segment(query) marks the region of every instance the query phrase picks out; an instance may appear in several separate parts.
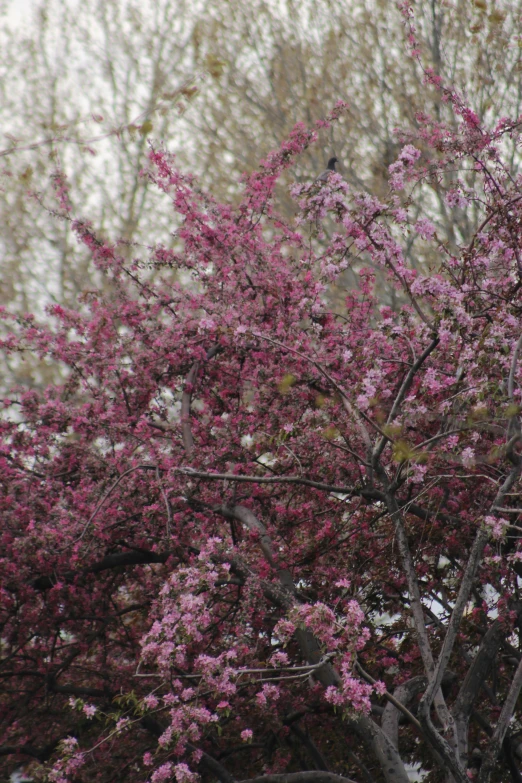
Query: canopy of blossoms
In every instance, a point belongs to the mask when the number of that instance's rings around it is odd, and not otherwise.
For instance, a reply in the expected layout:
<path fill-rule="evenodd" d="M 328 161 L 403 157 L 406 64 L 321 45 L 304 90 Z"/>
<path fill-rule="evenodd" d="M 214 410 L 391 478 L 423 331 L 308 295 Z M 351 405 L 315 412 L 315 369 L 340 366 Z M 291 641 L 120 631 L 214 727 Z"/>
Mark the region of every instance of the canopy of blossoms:
<path fill-rule="evenodd" d="M 52 305 L 46 325 L 4 313 L 3 352 L 14 363 L 31 354 L 57 369 L 57 383 L 13 389 L 4 394 L 1 425 L 1 725 L 0 756 L 7 772 L 24 762 L 35 779 L 77 781 L 262 780 L 266 783 L 373 781 L 406 783 L 408 763 L 419 763 L 432 781 L 520 781 L 521 747 L 520 565 L 522 342 L 522 178 L 504 152 L 506 139 L 519 136 L 520 121 L 503 118 L 487 129 L 457 94 L 426 73 L 428 83 L 445 93 L 454 120 L 447 124 L 423 114 L 390 170 L 390 191 L 384 200 L 349 187 L 340 174 L 292 189 L 299 213 L 293 226 L 281 220 L 271 197 L 277 179 L 317 137 L 302 125 L 245 180 L 239 206 L 219 205 L 180 170 L 164 148 L 151 147 L 146 175 L 172 202 L 174 232 L 168 245 L 133 249 L 102 239 L 88 223 L 71 215 L 65 177 L 55 176 L 60 219 L 67 219 L 105 277 L 103 290 L 86 292 L 76 311 Z M 449 243 L 416 207 L 416 194 L 424 187 L 443 197 L 448 212 L 466 210 L 475 226 L 465 243 Z M 329 294 L 349 265 L 358 272 L 359 288 L 343 293 L 343 308 L 329 306 Z M 411 247 L 430 247 L 437 263 L 422 273 L 411 262 Z M 397 290 L 397 308 L 380 305 L 375 286 L 384 279 Z M 320 127 L 336 122 L 346 106 L 341 101 Z"/>

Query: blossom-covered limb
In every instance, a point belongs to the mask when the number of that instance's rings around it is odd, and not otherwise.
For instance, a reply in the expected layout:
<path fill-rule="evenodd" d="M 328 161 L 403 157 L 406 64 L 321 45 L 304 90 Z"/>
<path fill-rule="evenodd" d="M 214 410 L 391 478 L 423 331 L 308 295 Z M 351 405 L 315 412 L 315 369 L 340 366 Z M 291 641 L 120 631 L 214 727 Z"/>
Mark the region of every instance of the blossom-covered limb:
<path fill-rule="evenodd" d="M 270 566 L 275 569 L 283 592 L 288 595 L 285 603 L 290 606 L 295 600 L 294 596 L 296 591 L 290 572 L 285 568 L 280 566 L 274 558 L 272 542 L 265 527 L 249 509 L 236 504 L 235 506 L 223 506 L 219 511 L 227 518 L 235 518 L 252 531 L 259 534 L 261 547 L 264 555 Z M 294 632 L 303 656 L 314 668 L 314 675 L 325 687 L 338 686 L 341 680 L 338 674 L 328 658 L 323 655 L 321 647 L 316 637 L 309 629 L 297 627 Z"/>

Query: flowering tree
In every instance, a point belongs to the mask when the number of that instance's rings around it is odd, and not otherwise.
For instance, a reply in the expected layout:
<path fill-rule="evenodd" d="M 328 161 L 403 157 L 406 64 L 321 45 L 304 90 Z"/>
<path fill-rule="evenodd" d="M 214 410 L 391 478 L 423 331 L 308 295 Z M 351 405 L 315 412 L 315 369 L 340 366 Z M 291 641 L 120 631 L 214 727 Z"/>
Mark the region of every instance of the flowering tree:
<path fill-rule="evenodd" d="M 271 199 L 277 179 L 317 137 L 302 126 L 246 180 L 238 209 L 217 203 L 178 170 L 167 151 L 151 147 L 146 177 L 171 199 L 176 218 L 174 250 L 156 244 L 134 260 L 71 214 L 64 177 L 54 176 L 61 218 L 68 221 L 106 279 L 104 293 L 86 291 L 77 310 L 51 307 L 47 326 L 30 317 L 5 318 L 3 350 L 17 363 L 30 352 L 62 368 L 61 385 L 14 389 L 3 401 L 2 437 L 1 668 L 2 755 L 7 773 L 29 759 L 31 777 L 57 781 L 195 781 L 278 783 L 408 782 L 408 764 L 421 765 L 428 781 L 519 781 L 521 764 L 522 604 L 519 594 L 521 441 L 522 179 L 503 155 L 504 139 L 518 135 L 519 122 L 501 118 L 493 129 L 484 127 L 456 93 L 429 72 L 426 76 L 454 110 L 452 126 L 423 114 L 390 170 L 390 193 L 382 200 L 350 187 L 339 174 L 292 190 L 300 210 L 296 226 L 279 217 Z M 417 193 L 443 192 L 447 211 L 465 209 L 478 217 L 472 240 L 454 254 L 426 217 L 414 215 Z M 328 312 L 323 293 L 349 263 L 360 272 L 360 288 L 346 294 L 344 312 Z M 439 264 L 428 276 L 414 271 L 404 259 L 414 243 L 431 243 Z M 401 307 L 381 307 L 373 294 L 376 275 L 364 265 L 369 260 L 396 288 Z M 320 127 L 336 121 L 345 108 L 341 102 Z"/>

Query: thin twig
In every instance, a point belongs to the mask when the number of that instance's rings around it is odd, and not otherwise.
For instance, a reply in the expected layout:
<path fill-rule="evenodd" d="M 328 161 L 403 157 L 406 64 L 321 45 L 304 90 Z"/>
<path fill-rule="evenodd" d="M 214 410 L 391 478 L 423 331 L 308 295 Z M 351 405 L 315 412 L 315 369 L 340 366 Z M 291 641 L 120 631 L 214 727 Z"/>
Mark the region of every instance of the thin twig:
<path fill-rule="evenodd" d="M 422 733 L 422 727 L 420 723 L 410 711 L 390 693 L 386 690 L 382 694 L 412 723 L 416 726 L 418 730 Z M 366 681 L 373 685 L 375 685 L 377 681 L 368 674 L 362 667 L 358 661 L 356 661 L 355 666 L 357 670 Z"/>
<path fill-rule="evenodd" d="M 239 475 L 228 473 L 212 473 L 196 470 L 189 467 L 182 467 L 180 468 L 175 468 L 174 472 L 193 477 L 212 480 L 227 480 L 233 482 L 240 482 L 266 484 L 279 484 L 283 483 L 307 486 L 324 491 L 348 495 L 353 494 L 355 488 L 351 487 L 332 485 L 322 482 L 315 481 L 297 476 L 261 476 Z"/>
<path fill-rule="evenodd" d="M 85 525 L 81 534 L 73 543 L 77 543 L 82 540 L 90 525 L 106 501 L 124 478 L 131 473 L 137 470 L 144 469 L 154 469 L 154 466 L 141 465 L 129 469 L 119 476 L 117 480 L 110 488 L 99 503 Z"/>

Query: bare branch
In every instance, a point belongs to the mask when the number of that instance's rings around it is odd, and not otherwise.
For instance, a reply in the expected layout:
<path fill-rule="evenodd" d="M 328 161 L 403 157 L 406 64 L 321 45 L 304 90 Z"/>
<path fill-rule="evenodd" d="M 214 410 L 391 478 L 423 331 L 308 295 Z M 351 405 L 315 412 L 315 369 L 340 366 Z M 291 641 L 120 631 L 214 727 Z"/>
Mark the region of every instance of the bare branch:
<path fill-rule="evenodd" d="M 183 443 L 187 457 L 191 458 L 193 451 L 194 445 L 190 420 L 190 410 L 194 385 L 197 378 L 199 367 L 199 361 L 196 361 L 192 366 L 187 376 L 185 383 L 185 387 L 182 395 L 181 408 L 182 435 Z M 215 345 L 208 350 L 205 359 L 205 363 L 212 358 L 219 352 L 219 346 Z"/>
<path fill-rule="evenodd" d="M 37 149 L 42 147 L 54 145 L 58 143 L 67 143 L 82 147 L 87 147 L 90 145 L 111 137 L 115 136 L 119 138 L 124 132 L 134 130 L 143 123 L 155 113 L 164 110 L 166 106 L 166 101 L 161 101 L 138 115 L 130 122 L 112 129 L 106 132 L 89 138 L 79 139 L 66 136 L 55 136 L 51 137 L 27 144 L 20 145 L 16 143 L 13 146 L 6 149 L 0 150 L 0 157 L 6 157 L 18 152 L 25 152 Z M 185 93 L 196 81 L 201 80 L 204 76 L 204 72 L 188 79 L 172 94 L 169 102 Z"/>
<path fill-rule="evenodd" d="M 522 658 L 519 663 L 513 679 L 508 693 L 504 701 L 497 725 L 490 741 L 489 746 L 482 763 L 478 779 L 478 783 L 487 783 L 490 778 L 491 772 L 495 769 L 498 756 L 510 722 L 512 718 L 515 706 L 522 687 Z"/>
<path fill-rule="evenodd" d="M 419 648 L 428 678 L 434 672 L 435 664 L 426 628 L 426 622 L 422 605 L 420 590 L 414 564 L 409 547 L 403 517 L 394 494 L 387 488 L 385 492 L 386 503 L 390 514 L 396 525 L 398 545 L 407 579 L 410 598 L 410 602 Z M 439 682 L 439 688 L 434 696 L 439 717 L 446 730 L 453 725 L 453 719 L 448 710 L 441 692 Z M 384 471 L 381 471 L 381 479 L 387 482 Z"/>
<path fill-rule="evenodd" d="M 504 630 L 500 621 L 496 620 L 487 631 L 483 638 L 478 651 L 468 671 L 452 709 L 456 725 L 460 757 L 464 766 L 467 766 L 468 754 L 468 726 L 473 707 L 479 695 L 482 686 L 485 681 L 496 655 L 504 634 Z"/>
<path fill-rule="evenodd" d="M 240 783 L 356 783 L 353 780 L 330 772 L 322 771 L 302 771 L 300 772 L 266 775 L 241 781 Z"/>
<path fill-rule="evenodd" d="M 299 476 L 258 476 L 240 475 L 229 473 L 212 473 L 196 470 L 189 467 L 175 468 L 175 472 L 180 473 L 197 478 L 212 480 L 220 480 L 241 483 L 278 484 L 294 484 L 311 487 L 317 489 L 328 492 L 349 495 L 354 494 L 354 488 L 352 487 L 331 485 L 326 483 L 303 478 Z"/>

